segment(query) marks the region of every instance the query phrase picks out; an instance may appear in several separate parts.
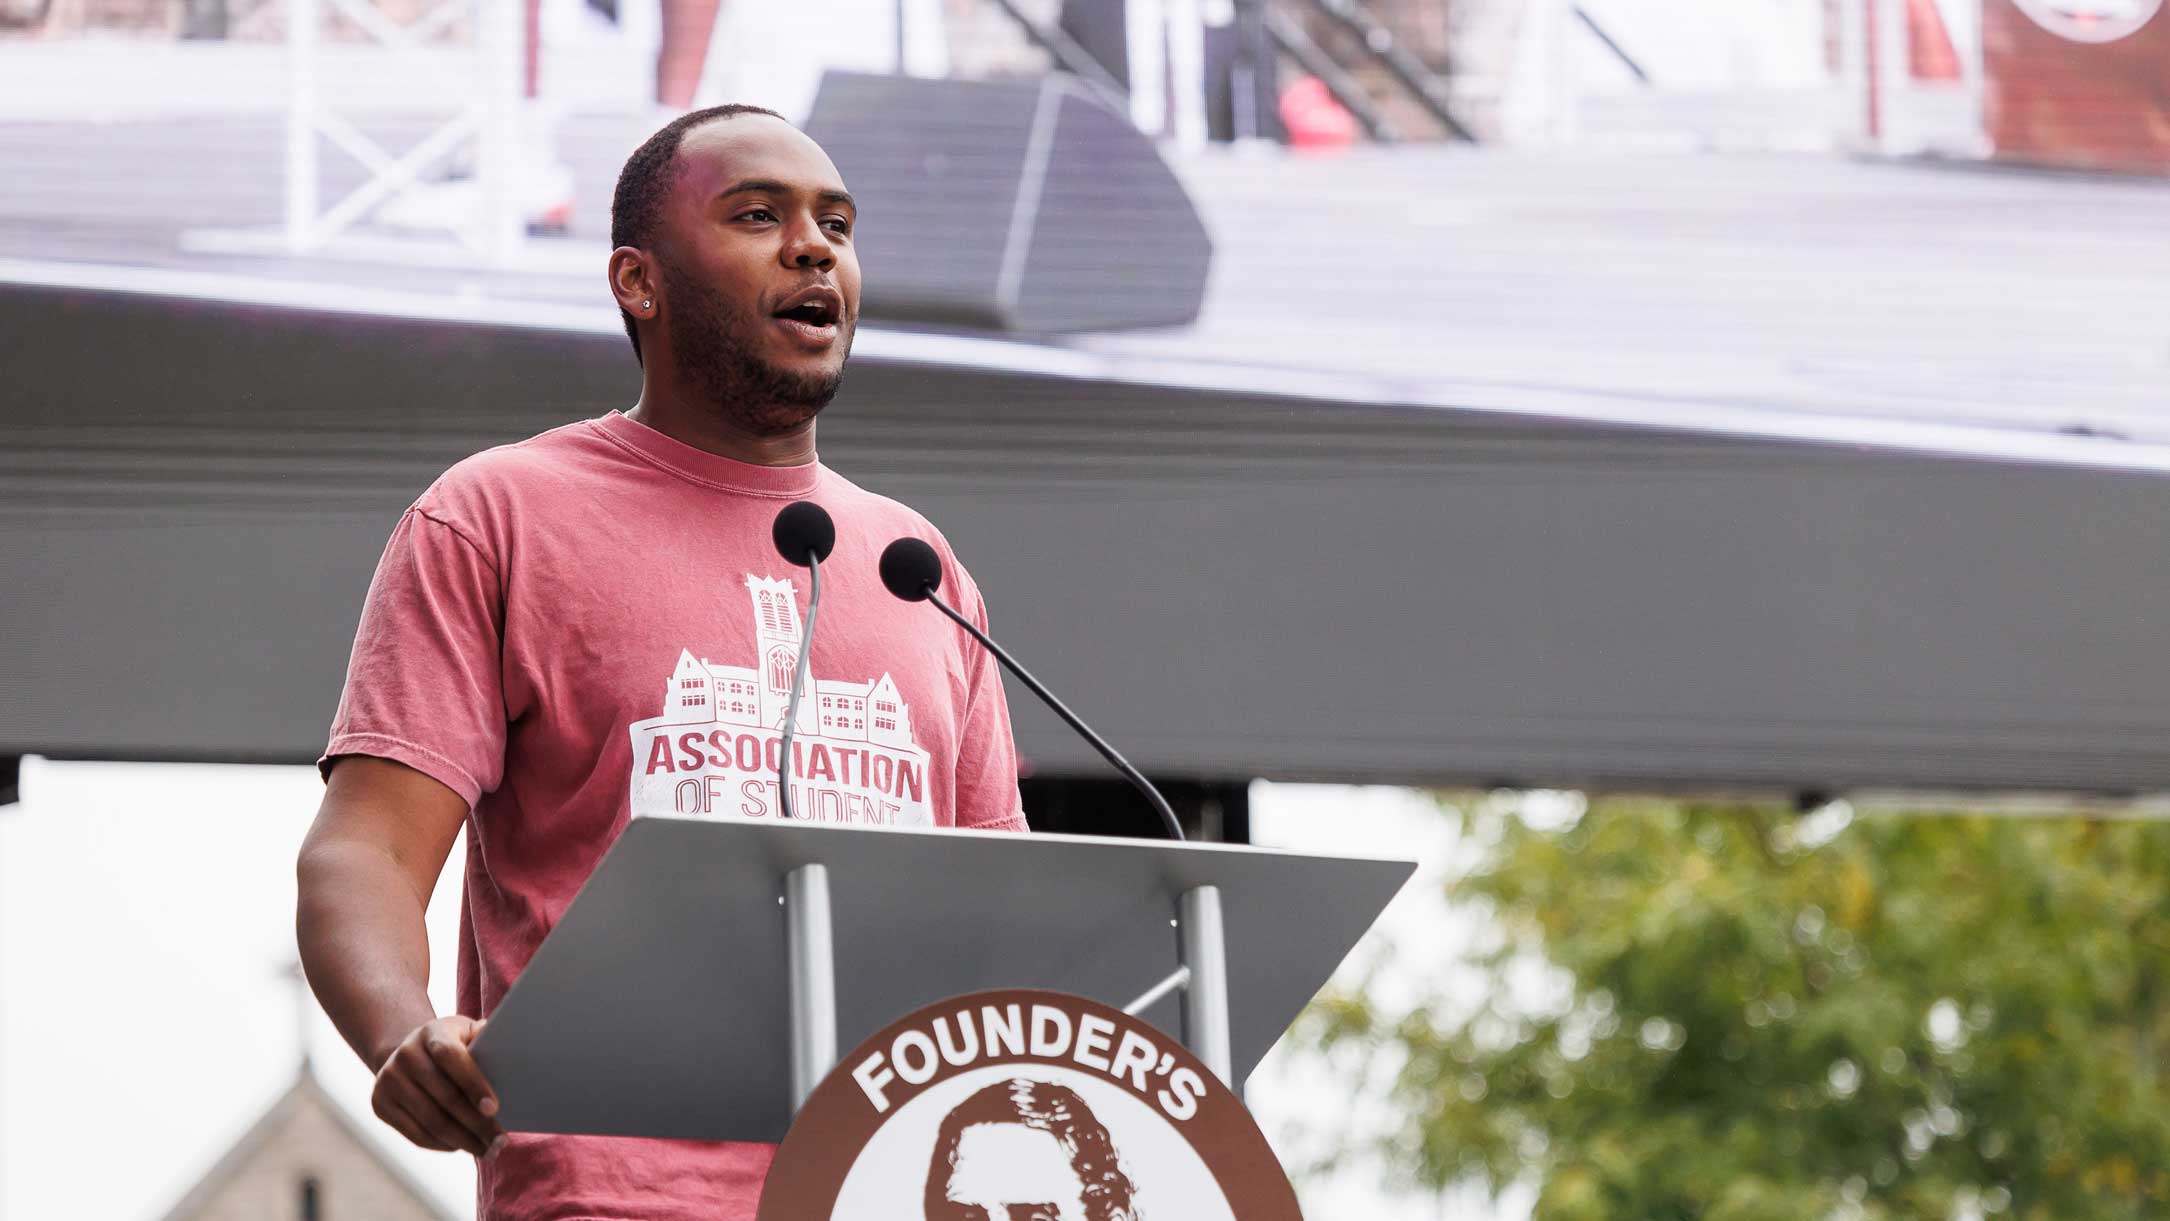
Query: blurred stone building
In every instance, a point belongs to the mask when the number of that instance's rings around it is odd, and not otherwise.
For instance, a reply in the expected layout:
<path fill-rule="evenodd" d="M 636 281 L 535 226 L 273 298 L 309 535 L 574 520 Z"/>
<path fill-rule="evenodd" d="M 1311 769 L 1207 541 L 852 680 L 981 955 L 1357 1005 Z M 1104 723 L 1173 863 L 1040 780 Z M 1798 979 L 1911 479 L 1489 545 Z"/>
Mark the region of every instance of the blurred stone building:
<path fill-rule="evenodd" d="M 305 1062 L 294 1083 L 166 1215 L 163 1221 L 452 1221 L 452 1215 L 386 1156 L 376 1141 L 329 1096 Z"/>

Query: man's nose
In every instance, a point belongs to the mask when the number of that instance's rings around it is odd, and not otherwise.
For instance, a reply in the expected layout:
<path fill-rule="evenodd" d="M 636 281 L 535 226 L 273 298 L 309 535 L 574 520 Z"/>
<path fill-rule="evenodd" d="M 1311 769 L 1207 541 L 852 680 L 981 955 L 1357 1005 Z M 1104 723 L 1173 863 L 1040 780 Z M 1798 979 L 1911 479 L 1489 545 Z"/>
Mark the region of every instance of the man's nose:
<path fill-rule="evenodd" d="M 835 251 L 819 224 L 806 224 L 795 228 L 782 253 L 786 265 L 799 268 L 833 269 L 836 260 Z"/>

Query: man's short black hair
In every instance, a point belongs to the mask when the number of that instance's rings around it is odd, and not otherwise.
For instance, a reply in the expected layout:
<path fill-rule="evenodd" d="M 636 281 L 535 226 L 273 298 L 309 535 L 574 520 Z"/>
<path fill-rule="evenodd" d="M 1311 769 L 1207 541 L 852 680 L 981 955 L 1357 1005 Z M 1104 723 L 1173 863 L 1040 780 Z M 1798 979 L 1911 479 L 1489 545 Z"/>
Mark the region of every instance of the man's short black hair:
<path fill-rule="evenodd" d="M 660 222 L 664 203 L 675 180 L 676 154 L 687 132 L 706 123 L 749 114 L 764 115 L 784 121 L 783 116 L 768 108 L 743 104 L 727 104 L 694 111 L 678 117 L 650 136 L 626 161 L 615 185 L 611 213 L 611 240 L 613 249 L 629 246 L 650 250 Z M 638 361 L 642 357 L 634 318 L 621 307 L 621 316 Z"/>

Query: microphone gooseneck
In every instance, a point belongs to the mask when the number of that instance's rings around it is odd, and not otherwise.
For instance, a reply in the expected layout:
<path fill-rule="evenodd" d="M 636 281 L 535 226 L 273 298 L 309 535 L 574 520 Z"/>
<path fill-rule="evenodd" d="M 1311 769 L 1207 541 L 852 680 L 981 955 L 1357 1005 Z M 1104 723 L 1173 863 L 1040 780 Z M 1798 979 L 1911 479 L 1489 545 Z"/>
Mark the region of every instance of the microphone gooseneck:
<path fill-rule="evenodd" d="M 773 541 L 784 560 L 809 569 L 810 592 L 797 660 L 793 671 L 779 751 L 778 772 L 778 797 L 781 814 L 786 819 L 794 818 L 789 787 L 790 762 L 798 710 L 805 685 L 821 593 L 820 561 L 830 555 L 835 543 L 835 523 L 826 511 L 810 501 L 798 501 L 786 506 L 777 516 L 772 531 Z"/>
<path fill-rule="evenodd" d="M 935 594 L 941 583 L 941 564 L 932 547 L 921 539 L 906 537 L 892 542 L 881 555 L 879 569 L 884 586 L 902 601 L 929 601 L 974 638 L 1137 788 L 1159 816 L 1169 839 L 1185 840 L 1179 821 L 1163 795 L 1109 743 L 1087 725 L 995 641 Z"/>

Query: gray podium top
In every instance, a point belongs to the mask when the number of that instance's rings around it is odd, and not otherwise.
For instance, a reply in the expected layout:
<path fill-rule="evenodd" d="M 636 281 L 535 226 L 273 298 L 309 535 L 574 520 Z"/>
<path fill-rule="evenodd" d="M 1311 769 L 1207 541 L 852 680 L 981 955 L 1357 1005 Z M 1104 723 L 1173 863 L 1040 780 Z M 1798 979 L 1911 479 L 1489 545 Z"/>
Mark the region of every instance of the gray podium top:
<path fill-rule="evenodd" d="M 1066 836 L 649 818 L 629 824 L 494 1012 L 473 1051 L 500 1097 L 502 1122 L 513 1130 L 726 1140 L 780 1141 L 792 1121 L 784 877 L 806 863 L 826 866 L 833 903 L 838 1047 L 845 1052 L 901 1014 L 952 995 L 993 988 L 1046 988 L 1126 1006 L 1179 966 L 1174 916 L 1181 893 L 1205 884 L 1222 890 L 1234 1073 L 1246 1078 L 1414 870 L 1410 862 L 1313 856 L 1250 847 Z M 1174 1033 L 1179 1002 L 1171 995 L 1142 1014 Z"/>

